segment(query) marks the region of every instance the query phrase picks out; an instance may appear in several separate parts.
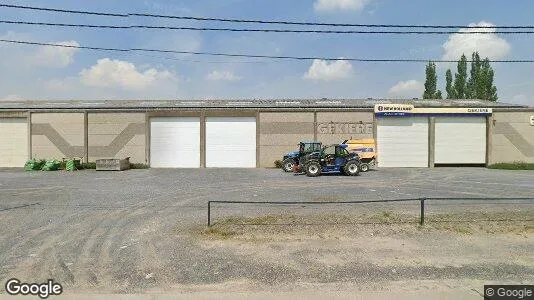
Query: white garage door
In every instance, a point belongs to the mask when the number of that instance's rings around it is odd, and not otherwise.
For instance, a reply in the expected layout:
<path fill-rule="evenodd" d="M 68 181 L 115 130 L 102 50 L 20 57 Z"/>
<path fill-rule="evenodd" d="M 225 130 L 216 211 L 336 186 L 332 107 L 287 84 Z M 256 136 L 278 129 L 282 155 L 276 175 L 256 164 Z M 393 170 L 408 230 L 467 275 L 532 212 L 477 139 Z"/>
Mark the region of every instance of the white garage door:
<path fill-rule="evenodd" d="M 377 142 L 379 167 L 428 167 L 428 117 L 384 117 L 378 119 Z"/>
<path fill-rule="evenodd" d="M 256 168 L 256 119 L 253 117 L 210 117 L 206 119 L 206 167 L 252 168 Z"/>
<path fill-rule="evenodd" d="M 200 118 L 194 117 L 156 117 L 151 119 L 150 154 L 150 165 L 154 168 L 196 168 L 200 167 Z"/>
<path fill-rule="evenodd" d="M 435 122 L 435 164 L 484 164 L 486 161 L 486 117 L 437 117 Z"/>
<path fill-rule="evenodd" d="M 28 157 L 28 127 L 26 119 L 22 118 L 0 118 L 0 167 L 23 167 Z"/>

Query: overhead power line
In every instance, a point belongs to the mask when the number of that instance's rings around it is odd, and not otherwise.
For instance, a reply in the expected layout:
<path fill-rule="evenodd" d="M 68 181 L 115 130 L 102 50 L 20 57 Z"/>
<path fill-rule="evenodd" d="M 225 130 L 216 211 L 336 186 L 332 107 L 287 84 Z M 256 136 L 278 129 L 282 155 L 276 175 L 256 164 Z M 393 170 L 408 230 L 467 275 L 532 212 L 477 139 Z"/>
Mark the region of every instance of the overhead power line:
<path fill-rule="evenodd" d="M 90 11 L 78 10 L 70 10 L 60 9 L 50 8 L 40 7 L 26 6 L 18 5 L 0 4 L 0 7 L 13 8 L 31 10 L 45 11 L 54 12 L 68 13 L 73 14 L 97 15 L 99 16 L 122 17 L 128 17 L 128 14 L 109 13 L 99 12 Z"/>
<path fill-rule="evenodd" d="M 235 23 L 271 24 L 286 25 L 315 26 L 350 27 L 377 28 L 396 28 L 441 29 L 534 29 L 534 25 L 521 25 L 499 26 L 487 26 L 475 25 L 471 26 L 461 25 L 429 25 L 383 24 L 366 24 L 344 23 L 303 22 L 291 21 L 263 20 L 240 19 L 182 16 L 163 15 L 142 13 L 114 13 L 100 12 L 81 10 L 69 10 L 52 8 L 28 6 L 4 4 L 0 4 L 0 7 L 21 9 L 42 11 L 55 12 L 74 14 L 79 14 L 126 18 L 131 16 L 140 17 L 160 18 L 184 20 L 203 21 L 209 21 Z"/>
<path fill-rule="evenodd" d="M 68 48 L 82 49 L 100 51 L 123 52 L 163 53 L 184 54 L 209 56 L 230 57 L 253 58 L 284 60 L 314 60 L 337 61 L 371 62 L 395 62 L 418 63 L 426 63 L 430 61 L 437 63 L 455 63 L 458 61 L 452 60 L 415 59 L 382 59 L 360 58 L 344 58 L 301 56 L 278 56 L 264 55 L 242 54 L 211 52 L 198 52 L 190 51 L 168 50 L 159 49 L 137 48 L 132 48 L 128 49 L 124 48 L 116 48 L 98 47 L 82 46 L 48 43 L 14 40 L 0 39 L 0 42 L 19 44 L 57 47 Z M 498 63 L 534 63 L 534 59 L 527 59 L 523 60 L 492 60 L 489 62 Z M 466 62 L 473 62 L 469 60 Z"/>
<path fill-rule="evenodd" d="M 483 26 L 475 25 L 471 26 L 461 25 L 423 25 L 389 24 L 367 24 L 345 23 L 306 22 L 286 21 L 277 21 L 255 20 L 239 19 L 217 18 L 202 17 L 182 16 L 159 15 L 155 14 L 130 13 L 129 16 L 134 16 L 158 18 L 176 19 L 183 20 L 206 21 L 210 21 L 234 23 L 272 24 L 285 25 L 317 26 L 346 27 L 386 28 L 407 28 L 430 29 L 534 29 L 534 25 L 495 26 Z"/>
<path fill-rule="evenodd" d="M 534 34 L 534 31 L 459 31 L 461 32 L 453 31 L 371 31 L 349 30 L 303 30 L 281 29 L 260 29 L 238 28 L 220 28 L 198 27 L 186 27 L 164 26 L 136 25 L 104 25 L 82 24 L 60 23 L 36 22 L 0 20 L 0 23 L 6 24 L 29 25 L 63 27 L 90 28 L 111 29 L 149 29 L 172 30 L 206 31 L 248 32 L 281 33 L 309 33 L 332 34 L 400 34 L 404 35 L 408 34 L 425 35 L 459 34 Z"/>

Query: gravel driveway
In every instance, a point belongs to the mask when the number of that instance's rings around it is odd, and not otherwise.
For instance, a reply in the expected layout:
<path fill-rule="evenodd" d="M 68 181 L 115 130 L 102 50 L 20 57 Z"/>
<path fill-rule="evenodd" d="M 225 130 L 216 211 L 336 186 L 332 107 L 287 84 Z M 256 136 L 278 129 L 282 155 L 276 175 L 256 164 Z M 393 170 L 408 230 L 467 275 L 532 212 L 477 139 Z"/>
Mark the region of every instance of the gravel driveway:
<path fill-rule="evenodd" d="M 314 206 L 224 206 L 214 207 L 214 221 L 223 222 L 231 217 L 285 216 L 304 221 L 292 226 L 264 225 L 217 227 L 209 232 L 206 228 L 206 204 L 208 200 L 251 201 L 314 201 L 318 202 L 433 197 L 534 197 L 534 172 L 490 170 L 481 168 L 443 168 L 439 169 L 383 169 L 362 174 L 358 177 L 326 176 L 315 178 L 294 175 L 271 169 L 228 170 L 224 169 L 163 170 L 159 169 L 112 172 L 80 171 L 76 172 L 26 173 L 19 170 L 0 170 L 0 282 L 15 277 L 28 282 L 40 282 L 52 278 L 63 285 L 66 291 L 78 293 L 144 293 L 168 291 L 187 292 L 218 290 L 234 291 L 293 290 L 326 287 L 336 289 L 343 287 L 368 290 L 405 289 L 416 286 L 422 289 L 458 288 L 467 284 L 480 289 L 485 282 L 534 282 L 534 242 L 534 202 L 506 201 L 485 202 L 475 205 L 469 201 L 441 201 L 429 204 L 429 215 L 439 216 L 473 211 L 477 217 L 487 214 L 518 219 L 511 223 L 504 220 L 475 224 L 429 225 L 421 229 L 416 224 L 396 222 L 395 215 L 417 215 L 419 203 L 361 205 L 357 207 L 336 205 Z M 378 224 L 355 223 L 329 224 L 324 217 L 357 215 L 378 219 Z"/>

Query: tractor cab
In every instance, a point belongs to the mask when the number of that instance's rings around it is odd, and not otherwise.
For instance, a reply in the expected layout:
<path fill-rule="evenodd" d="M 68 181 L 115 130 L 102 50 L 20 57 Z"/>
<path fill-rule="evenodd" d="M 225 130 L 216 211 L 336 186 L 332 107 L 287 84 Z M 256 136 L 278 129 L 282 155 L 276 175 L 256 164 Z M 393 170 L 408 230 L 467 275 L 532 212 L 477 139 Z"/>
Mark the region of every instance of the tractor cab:
<path fill-rule="evenodd" d="M 324 162 L 325 171 L 333 170 L 338 170 L 341 165 L 345 162 L 347 156 L 349 156 L 349 153 L 347 149 L 347 145 L 331 145 L 326 147 L 322 150 L 322 154 Z"/>
<path fill-rule="evenodd" d="M 283 159 L 282 165 L 282 169 L 286 172 L 291 172 L 295 166 L 299 164 L 299 159 L 307 154 L 318 151 L 322 150 L 322 143 L 313 141 L 311 142 L 301 142 L 297 145 L 298 147 L 298 151 L 295 151 L 284 154 Z"/>
<path fill-rule="evenodd" d="M 358 175 L 360 168 L 360 160 L 358 154 L 353 152 L 352 153 L 347 150 L 347 145 L 343 144 L 336 144 L 323 147 L 320 151 L 313 152 L 300 158 L 299 166 L 295 168 L 295 172 L 305 172 L 307 176 L 314 177 L 319 176 L 323 173 L 340 173 L 346 175 L 353 176 Z"/>

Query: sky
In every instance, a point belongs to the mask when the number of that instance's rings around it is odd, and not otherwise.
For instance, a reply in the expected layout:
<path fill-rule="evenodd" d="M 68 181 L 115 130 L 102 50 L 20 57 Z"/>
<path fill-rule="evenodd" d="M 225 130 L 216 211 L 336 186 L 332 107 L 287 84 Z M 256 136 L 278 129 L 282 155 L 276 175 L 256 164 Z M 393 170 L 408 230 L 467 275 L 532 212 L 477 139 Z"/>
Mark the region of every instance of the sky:
<path fill-rule="evenodd" d="M 425 63 L 388 63 L 309 60 L 301 61 L 214 57 L 184 54 L 122 52 L 107 52 L 39 46 L 0 43 L 0 100 L 29 100 L 198 99 L 340 98 L 421 98 L 423 90 Z M 4 39 L 98 47 L 125 48 L 144 48 L 204 52 L 241 53 L 258 55 L 393 59 L 458 59 L 463 52 L 469 56 L 474 50 L 491 59 L 533 59 L 534 35 L 457 35 L 343 35 L 299 33 L 214 32 L 143 29 L 104 29 L 70 28 L 0 24 L 0 39 Z M 534 1 L 464 0 L 290 0 L 210 0 L 158 1 L 140 0 L 118 1 L 91 0 L 5 1 L 0 3 L 20 5 L 120 13 L 140 13 L 203 17 L 341 23 L 455 25 L 531 25 Z M 108 25 L 153 25 L 205 27 L 309 29 L 296 26 L 220 23 L 139 17 L 119 18 L 0 8 L 0 20 Z M 534 64 L 515 64 L 493 63 L 500 102 L 534 106 Z M 439 87 L 444 90 L 446 68 L 456 69 L 455 64 L 441 63 L 437 66 Z"/>

